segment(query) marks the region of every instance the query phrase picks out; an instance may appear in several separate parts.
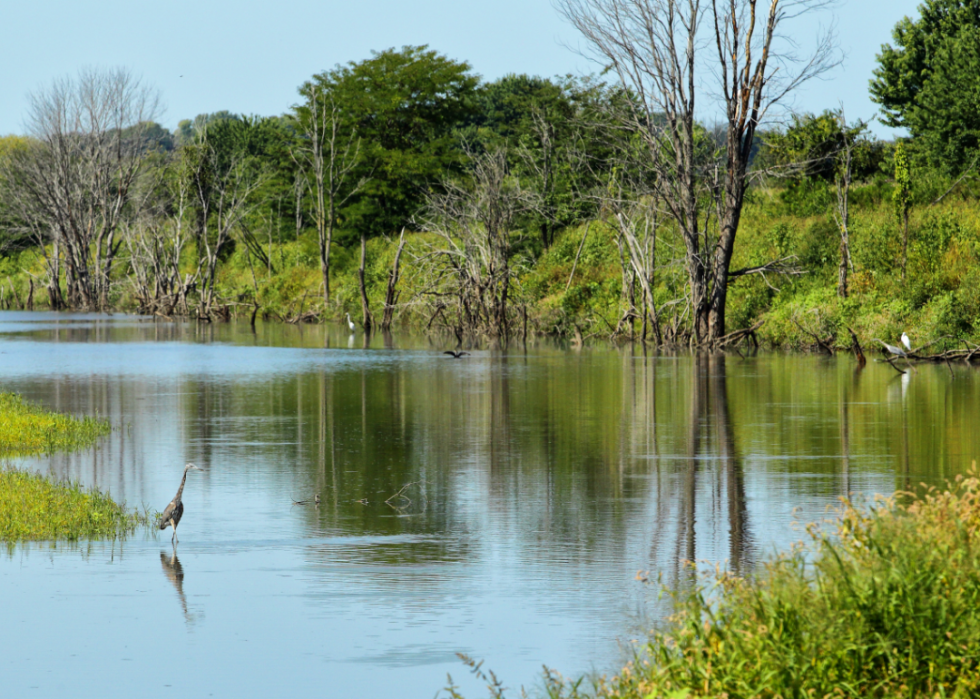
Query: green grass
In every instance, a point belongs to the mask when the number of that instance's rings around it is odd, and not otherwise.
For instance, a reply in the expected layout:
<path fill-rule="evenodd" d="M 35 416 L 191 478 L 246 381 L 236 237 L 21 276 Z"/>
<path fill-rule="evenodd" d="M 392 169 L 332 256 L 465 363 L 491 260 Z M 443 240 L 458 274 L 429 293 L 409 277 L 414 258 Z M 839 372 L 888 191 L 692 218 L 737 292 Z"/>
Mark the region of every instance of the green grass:
<path fill-rule="evenodd" d="M 757 335 L 769 347 L 805 349 L 816 347 L 811 332 L 843 349 L 851 346 L 850 327 L 867 346 L 875 336 L 894 341 L 906 330 L 917 348 L 932 342 L 937 352 L 980 338 L 980 184 L 963 184 L 938 204 L 931 203 L 947 188 L 928 180 L 920 184 L 910 221 L 907 270 L 902 280 L 902 230 L 890 196 L 890 184 L 878 179 L 854 186 L 850 226 L 852 263 L 847 300 L 836 296 L 839 232 L 828 203 L 834 199 L 831 184 L 814 185 L 808 202 L 790 201 L 784 188 L 751 190 L 741 218 L 732 269 L 752 267 L 792 254 L 802 276 L 749 275 L 738 279 L 729 289 L 726 326 L 731 331 L 765 321 Z M 613 228 L 596 221 L 560 231 L 549 249 L 541 249 L 534 232 L 514 233 L 513 285 L 508 296 L 513 307 L 526 306 L 530 332 L 570 337 L 580 330 L 586 336 L 609 337 L 626 311 L 619 254 Z M 264 317 L 289 319 L 313 310 L 325 321 L 340 321 L 346 312 L 359 319 L 358 248 L 333 244 L 331 260 L 331 303 L 323 303 L 315 230 L 303 230 L 296 238 L 273 242 L 256 222 L 257 237 L 273 266 L 272 271 L 250 259 L 246 245 L 238 245 L 219 265 L 217 289 L 220 304 L 229 303 L 239 318 L 248 318 L 256 301 Z M 442 243 L 433 235 L 409 233 L 401 263 L 400 297 L 395 326 L 426 329 L 443 297 L 431 295 L 445 269 L 432 263 L 431 250 Z M 653 294 L 668 326 L 676 311 L 684 324 L 690 320 L 687 303 L 676 303 L 688 294 L 682 244 L 675 226 L 666 220 L 659 230 Z M 388 274 L 398 240 L 374 237 L 367 245 L 366 285 L 372 311 L 380 319 Z M 46 258 L 34 248 L 0 257 L 0 278 L 7 277 L 14 304 L 27 298 L 31 279 L 44 274 Z M 135 310 L 125 265 L 117 265 L 114 306 L 122 310 Z M 193 271 L 195 256 L 191 245 L 185 253 L 184 274 Z M 40 308 L 47 304 L 47 290 L 36 286 L 34 303 Z M 571 271 L 585 231 L 589 230 L 573 277 Z"/>
<path fill-rule="evenodd" d="M 616 676 L 569 684 L 550 671 L 545 678 L 545 691 L 551 699 L 593 697 L 606 699 L 759 698 L 770 699 L 849 697 L 857 698 L 980 697 L 980 481 L 975 470 L 969 477 L 960 479 L 947 491 L 932 490 L 920 498 L 878 501 L 869 508 L 845 503 L 831 526 L 810 526 L 808 541 L 769 561 L 750 579 L 714 572 L 690 589 L 673 593 L 676 612 L 665 627 L 637 649 L 635 659 Z M 492 696 L 503 697 L 499 684 L 489 679 Z M 480 668 L 465 658 L 480 677 Z M 458 697 L 453 686 L 449 696 Z"/>
<path fill-rule="evenodd" d="M 9 468 L 0 471 L 0 541 L 11 542 L 26 540 L 70 540 L 108 538 L 126 534 L 151 521 L 147 514 L 127 512 L 107 495 L 96 491 L 85 491 L 77 483 L 53 483 L 42 475 Z"/>
<path fill-rule="evenodd" d="M 149 521 L 148 514 L 128 513 L 106 495 L 95 491 L 85 491 L 76 483 L 55 483 L 41 475 L 7 467 L 0 470 L 0 540 L 10 543 L 22 540 L 72 540 L 102 538 L 122 535 Z M 92 418 L 80 418 L 49 412 L 24 400 L 17 394 L 0 393 L 0 457 L 26 456 L 78 449 L 92 444 L 110 432 L 108 421 Z"/>
<path fill-rule="evenodd" d="M 38 406 L 25 401 L 21 396 L 11 393 L 0 393 L 0 458 L 8 457 L 27 456 L 79 449 L 91 445 L 111 431 L 108 421 L 95 418 L 76 418 L 72 416 L 49 412 Z"/>

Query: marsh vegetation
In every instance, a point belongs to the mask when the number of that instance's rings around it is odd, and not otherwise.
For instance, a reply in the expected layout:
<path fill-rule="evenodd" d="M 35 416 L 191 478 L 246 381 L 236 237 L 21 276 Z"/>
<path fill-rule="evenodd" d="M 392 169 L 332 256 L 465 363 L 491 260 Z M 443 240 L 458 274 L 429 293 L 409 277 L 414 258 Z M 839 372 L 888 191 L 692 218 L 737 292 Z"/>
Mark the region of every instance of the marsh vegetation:
<path fill-rule="evenodd" d="M 128 512 L 107 495 L 96 490 L 84 489 L 80 484 L 68 481 L 56 482 L 40 474 L 17 469 L 8 464 L 0 467 L 0 541 L 11 543 L 21 540 L 70 540 L 103 538 L 123 535 L 150 521 L 145 513 Z M 88 417 L 80 418 L 48 411 L 12 393 L 0 393 L 0 459 L 75 450 L 92 445 L 112 430 L 107 420 Z"/>

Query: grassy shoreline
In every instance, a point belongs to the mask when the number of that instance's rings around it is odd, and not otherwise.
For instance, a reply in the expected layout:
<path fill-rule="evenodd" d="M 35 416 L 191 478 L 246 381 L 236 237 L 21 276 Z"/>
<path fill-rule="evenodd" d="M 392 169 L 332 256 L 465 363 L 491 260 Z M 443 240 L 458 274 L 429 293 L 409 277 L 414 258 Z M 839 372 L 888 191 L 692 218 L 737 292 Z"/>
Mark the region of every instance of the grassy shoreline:
<path fill-rule="evenodd" d="M 922 185 L 910 221 L 907 273 L 903 278 L 900 228 L 891 203 L 891 185 L 875 182 L 854 187 L 851 217 L 851 260 L 848 297 L 837 294 L 839 237 L 833 215 L 826 204 L 830 190 L 817 188 L 806 201 L 788 200 L 782 191 L 754 190 L 742 217 L 732 268 L 749 268 L 790 255 L 803 275 L 778 277 L 746 276 L 728 291 L 727 329 L 747 328 L 763 320 L 757 338 L 769 348 L 812 349 L 815 336 L 838 348 L 850 347 L 849 327 L 868 345 L 875 336 L 895 342 L 904 330 L 918 347 L 937 341 L 936 351 L 980 338 L 980 188 L 956 190 L 958 195 L 933 204 L 937 187 Z M 545 336 L 610 338 L 626 310 L 621 263 L 613 229 L 599 221 L 560 230 L 550 246 L 544 250 L 531 232 L 514 232 L 514 279 L 510 302 L 513 308 L 526 308 L 529 332 Z M 293 239 L 261 244 L 270 266 L 256 266 L 246 245 L 235 245 L 219 265 L 217 293 L 230 315 L 249 318 L 257 302 L 260 315 L 268 319 L 338 321 L 348 312 L 358 321 L 361 312 L 356 249 L 333 245 L 331 260 L 331 303 L 324 304 L 315 231 L 306 230 Z M 430 235 L 410 232 L 406 239 L 395 324 L 413 330 L 440 330 L 447 318 L 433 313 L 431 273 L 417 263 L 439 242 Z M 665 223 L 658 235 L 658 259 L 652 291 L 667 323 L 687 289 L 676 231 Z M 398 239 L 374 238 L 367 242 L 366 287 L 372 311 L 379 318 Z M 44 274 L 44 257 L 30 248 L 0 259 L 0 273 L 10 277 L 13 306 L 25 306 L 31 278 Z M 121 266 L 114 306 L 121 311 L 135 311 L 138 305 Z M 47 303 L 47 291 L 37 286 L 33 303 L 40 308 Z M 194 251 L 186 251 L 185 271 L 192 271 Z M 621 337 L 630 336 L 628 323 L 620 327 Z"/>
<path fill-rule="evenodd" d="M 39 474 L 7 466 L 0 468 L 0 540 L 9 543 L 27 540 L 71 540 L 105 538 L 127 534 L 149 521 L 147 515 L 127 511 L 107 495 L 97 491 L 85 491 L 79 484 L 69 482 L 57 483 Z M 27 456 L 79 449 L 91 445 L 111 431 L 109 422 L 96 418 L 81 418 L 49 412 L 13 393 L 0 393 L 0 458 Z"/>
<path fill-rule="evenodd" d="M 907 493 L 859 507 L 845 500 L 832 521 L 808 527 L 808 540 L 769 560 L 753 576 L 742 578 L 719 572 L 702 575 L 692 589 L 670 591 L 676 610 L 666 625 L 635 649 L 635 658 L 616 675 L 568 682 L 550 671 L 544 677 L 544 690 L 549 699 L 769 699 L 849 697 L 857 698 L 970 697 L 980 696 L 980 478 L 975 465 L 968 477 L 960 477 L 945 490 L 931 489 L 919 498 Z M 486 678 L 478 664 L 464 657 L 473 672 L 487 681 L 493 697 L 505 696 L 495 677 Z M 451 699 L 461 699 L 454 686 L 446 688 Z"/>

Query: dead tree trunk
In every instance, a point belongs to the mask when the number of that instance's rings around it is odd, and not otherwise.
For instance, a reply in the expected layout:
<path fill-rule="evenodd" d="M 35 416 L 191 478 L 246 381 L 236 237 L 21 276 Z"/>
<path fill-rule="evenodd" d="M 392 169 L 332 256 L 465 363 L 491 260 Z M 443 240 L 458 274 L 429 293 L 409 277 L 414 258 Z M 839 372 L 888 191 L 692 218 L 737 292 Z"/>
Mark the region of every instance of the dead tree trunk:
<path fill-rule="evenodd" d="M 362 310 L 362 322 L 365 333 L 370 333 L 372 325 L 372 320 L 366 289 L 365 273 L 366 261 L 366 235 L 362 232 L 360 238 L 360 263 L 358 273 Z"/>
<path fill-rule="evenodd" d="M 395 306 L 397 302 L 398 298 L 397 286 L 399 278 L 399 267 L 400 259 L 405 243 L 405 229 L 402 228 L 399 244 L 388 279 L 382 323 L 382 331 L 386 332 L 389 331 L 392 324 Z"/>

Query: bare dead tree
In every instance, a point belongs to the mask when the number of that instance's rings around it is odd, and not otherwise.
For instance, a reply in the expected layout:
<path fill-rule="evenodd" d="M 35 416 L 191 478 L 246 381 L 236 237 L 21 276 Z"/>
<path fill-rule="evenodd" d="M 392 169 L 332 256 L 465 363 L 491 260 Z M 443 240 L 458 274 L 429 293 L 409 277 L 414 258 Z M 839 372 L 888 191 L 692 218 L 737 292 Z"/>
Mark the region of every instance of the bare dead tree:
<path fill-rule="evenodd" d="M 393 261 L 392 268 L 389 273 L 383 312 L 382 325 L 382 331 L 387 333 L 390 329 L 393 321 L 395 309 L 400 293 L 397 289 L 398 282 L 400 277 L 400 264 L 401 256 L 405 246 L 405 228 L 403 227 L 400 234 L 398 247 Z"/>
<path fill-rule="evenodd" d="M 837 156 L 837 166 L 835 174 L 835 182 L 836 202 L 834 217 L 837 224 L 840 237 L 840 258 L 838 268 L 838 283 L 837 292 L 839 297 L 844 298 L 848 297 L 848 271 L 853 268 L 850 252 L 849 237 L 850 232 L 849 223 L 849 192 L 852 179 L 852 165 L 854 145 L 854 140 L 849 131 L 843 108 L 841 108 L 837 118 L 843 142 Z"/>
<path fill-rule="evenodd" d="M 254 193 L 263 183 L 263 176 L 256 173 L 242 155 L 234 154 L 223 158 L 207 137 L 206 132 L 199 144 L 183 147 L 182 154 L 185 159 L 185 175 L 189 179 L 197 220 L 195 235 L 198 247 L 198 265 L 194 276 L 198 279 L 198 318 L 210 319 L 215 309 L 217 266 L 220 253 L 230 241 L 246 215 Z"/>
<path fill-rule="evenodd" d="M 55 307 L 63 303 L 60 282 L 63 262 L 67 296 L 66 305 L 72 308 L 109 310 L 113 265 L 121 245 L 117 235 L 123 222 L 137 214 L 132 192 L 148 150 L 147 127 L 160 111 L 157 91 L 143 84 L 124 68 L 107 70 L 81 70 L 76 78 L 64 78 L 30 95 L 26 127 L 32 141 L 32 147 L 15 153 L 8 163 L 15 189 L 9 192 L 11 206 L 32 231 L 40 245 L 53 244 L 49 259 L 49 295 Z"/>
<path fill-rule="evenodd" d="M 813 53 L 801 60 L 791 42 L 778 36 L 785 22 L 832 4 L 832 0 L 769 0 L 768 12 L 762 9 L 760 0 L 636 0 L 555 0 L 559 10 L 580 32 L 587 41 L 586 54 L 611 67 L 632 96 L 628 128 L 646 140 L 666 213 L 675 221 L 685 243 L 694 343 L 711 344 L 725 335 L 725 308 L 731 276 L 730 266 L 747 184 L 747 169 L 755 132 L 767 112 L 797 87 L 836 64 L 832 34 L 820 37 Z M 696 118 L 697 89 L 708 82 L 707 76 L 717 76 L 718 86 L 709 92 L 724 112 L 724 142 L 718 153 Z M 713 229 L 706 206 L 717 211 L 717 223 Z"/>
<path fill-rule="evenodd" d="M 304 138 L 293 151 L 293 157 L 312 173 L 312 178 L 308 185 L 314 201 L 314 217 L 318 234 L 320 260 L 325 304 L 330 303 L 330 250 L 338 209 L 362 187 L 362 181 L 347 187 L 349 177 L 357 164 L 360 144 L 354 129 L 346 130 L 338 107 L 333 98 L 319 86 L 308 83 L 300 90 L 306 100 L 298 108 L 299 120 Z"/>
<path fill-rule="evenodd" d="M 521 189 L 519 181 L 508 173 L 506 154 L 499 150 L 472 156 L 472 182 L 468 185 L 457 182 L 444 183 L 444 191 L 430 196 L 422 223 L 424 229 L 438 235 L 441 244 L 433 247 L 427 259 L 440 268 L 432 277 L 442 280 L 441 287 L 431 292 L 442 298 L 448 296 L 456 299 L 458 321 L 463 330 L 483 333 L 493 338 L 506 336 L 508 332 L 508 305 L 513 276 L 511 239 L 517 216 L 535 207 L 536 199 L 532 194 Z"/>
<path fill-rule="evenodd" d="M 643 309 L 641 339 L 646 340 L 648 322 L 655 341 L 659 345 L 662 341 L 659 319 L 654 297 L 658 228 L 660 224 L 660 213 L 657 200 L 653 195 L 642 196 L 634 198 L 627 195 L 614 200 L 615 204 L 612 220 L 615 224 L 621 246 L 633 277 L 641 292 Z"/>
<path fill-rule="evenodd" d="M 182 274 L 180 265 L 191 236 L 189 228 L 189 212 L 195 197 L 185 158 L 179 157 L 158 170 L 159 179 L 152 191 L 156 195 L 140 216 L 127 223 L 122 236 L 128 255 L 128 263 L 132 272 L 129 276 L 140 312 L 168 316 L 176 314 L 189 315 L 188 294 L 195 288 L 198 281 L 200 266 L 193 272 Z"/>

